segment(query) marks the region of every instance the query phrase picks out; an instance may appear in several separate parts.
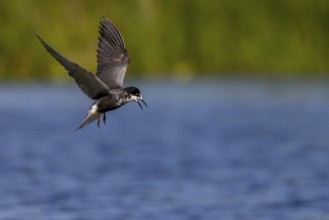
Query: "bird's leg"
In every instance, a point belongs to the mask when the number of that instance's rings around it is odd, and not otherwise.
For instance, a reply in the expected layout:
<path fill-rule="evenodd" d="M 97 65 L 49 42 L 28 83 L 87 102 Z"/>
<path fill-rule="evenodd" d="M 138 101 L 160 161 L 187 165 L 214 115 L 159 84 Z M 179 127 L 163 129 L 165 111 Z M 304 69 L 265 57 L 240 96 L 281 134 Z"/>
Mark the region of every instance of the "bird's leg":
<path fill-rule="evenodd" d="M 106 113 L 104 113 L 103 118 L 104 125 L 106 125 Z"/>
<path fill-rule="evenodd" d="M 97 126 L 100 127 L 100 114 L 97 114 Z"/>

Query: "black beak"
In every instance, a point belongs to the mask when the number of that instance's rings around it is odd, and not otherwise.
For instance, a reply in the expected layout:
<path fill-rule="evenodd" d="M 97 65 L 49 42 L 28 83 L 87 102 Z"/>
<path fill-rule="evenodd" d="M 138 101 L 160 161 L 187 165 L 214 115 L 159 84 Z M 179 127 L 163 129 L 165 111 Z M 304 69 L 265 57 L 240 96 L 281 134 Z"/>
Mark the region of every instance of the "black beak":
<path fill-rule="evenodd" d="M 141 109 L 144 110 L 141 104 L 139 103 L 141 102 L 137 102 Z"/>
<path fill-rule="evenodd" d="M 148 106 L 144 100 L 143 99 L 141 100 L 144 105 L 148 108 Z"/>
<path fill-rule="evenodd" d="M 137 101 L 138 104 L 142 110 L 144 110 L 142 106 L 139 101 L 141 101 L 147 108 L 148 106 L 145 101 L 141 99 L 142 100 Z"/>

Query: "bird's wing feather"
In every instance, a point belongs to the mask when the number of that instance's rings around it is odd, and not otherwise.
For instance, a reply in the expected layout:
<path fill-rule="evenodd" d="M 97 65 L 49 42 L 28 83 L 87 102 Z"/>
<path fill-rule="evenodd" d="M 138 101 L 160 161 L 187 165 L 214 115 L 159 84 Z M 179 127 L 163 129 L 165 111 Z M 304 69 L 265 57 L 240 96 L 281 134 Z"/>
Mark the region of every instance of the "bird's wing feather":
<path fill-rule="evenodd" d="M 89 98 L 93 99 L 97 99 L 104 96 L 108 94 L 108 86 L 103 82 L 96 76 L 90 72 L 86 70 L 77 64 L 72 62 L 66 58 L 61 55 L 46 43 L 40 36 L 36 35 L 48 52 L 67 70 L 69 75 L 74 79 L 79 87 Z"/>
<path fill-rule="evenodd" d="M 97 53 L 97 63 L 98 63 L 96 75 L 111 89 L 117 88 L 121 88 L 123 86 L 123 82 L 127 66 L 129 62 L 128 54 L 126 48 L 125 43 L 120 33 L 116 27 L 108 19 L 103 17 L 100 22 L 100 26 L 99 33 L 100 33 Z"/>

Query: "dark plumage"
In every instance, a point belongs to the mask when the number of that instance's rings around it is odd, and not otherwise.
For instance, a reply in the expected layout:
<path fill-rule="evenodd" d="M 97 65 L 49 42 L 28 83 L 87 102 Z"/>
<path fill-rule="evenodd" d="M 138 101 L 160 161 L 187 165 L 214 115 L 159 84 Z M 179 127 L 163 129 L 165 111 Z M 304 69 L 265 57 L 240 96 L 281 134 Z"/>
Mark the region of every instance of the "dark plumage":
<path fill-rule="evenodd" d="M 123 83 L 126 70 L 129 63 L 128 53 L 123 39 L 120 33 L 110 20 L 104 17 L 102 17 L 100 21 L 100 25 L 99 34 L 100 32 L 97 54 L 97 70 L 95 75 L 61 55 L 46 43 L 40 36 L 36 35 L 48 52 L 67 70 L 69 75 L 74 79 L 81 90 L 91 99 L 96 100 L 91 106 L 87 116 L 77 129 L 81 128 L 97 119 L 98 120 L 97 124 L 99 127 L 100 121 L 100 117 L 103 115 L 104 124 L 106 124 L 106 112 L 118 108 L 131 101 L 136 101 L 143 110 L 140 100 L 146 106 L 139 89 L 135 87 L 129 87 L 123 88 Z"/>

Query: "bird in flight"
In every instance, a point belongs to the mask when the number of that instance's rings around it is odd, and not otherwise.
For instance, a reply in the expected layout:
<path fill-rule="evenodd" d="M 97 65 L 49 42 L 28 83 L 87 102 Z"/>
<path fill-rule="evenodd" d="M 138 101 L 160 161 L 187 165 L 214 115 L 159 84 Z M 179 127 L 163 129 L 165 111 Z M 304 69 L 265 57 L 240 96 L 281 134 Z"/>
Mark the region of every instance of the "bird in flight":
<path fill-rule="evenodd" d="M 75 81 L 84 94 L 95 101 L 91 106 L 87 115 L 77 129 L 80 129 L 96 120 L 98 128 L 100 124 L 100 118 L 103 116 L 104 125 L 106 125 L 106 112 L 114 110 L 122 106 L 131 101 L 134 101 L 143 109 L 141 102 L 147 107 L 146 103 L 143 99 L 140 91 L 138 88 L 131 86 L 123 88 L 123 84 L 124 78 L 127 67 L 130 62 L 125 43 L 119 31 L 109 19 L 102 17 L 100 21 L 99 34 L 100 34 L 99 38 L 97 54 L 97 66 L 96 75 L 90 72 L 79 65 L 62 56 L 44 41 L 40 36 L 36 35 L 45 48 L 68 72 L 68 73 Z"/>

